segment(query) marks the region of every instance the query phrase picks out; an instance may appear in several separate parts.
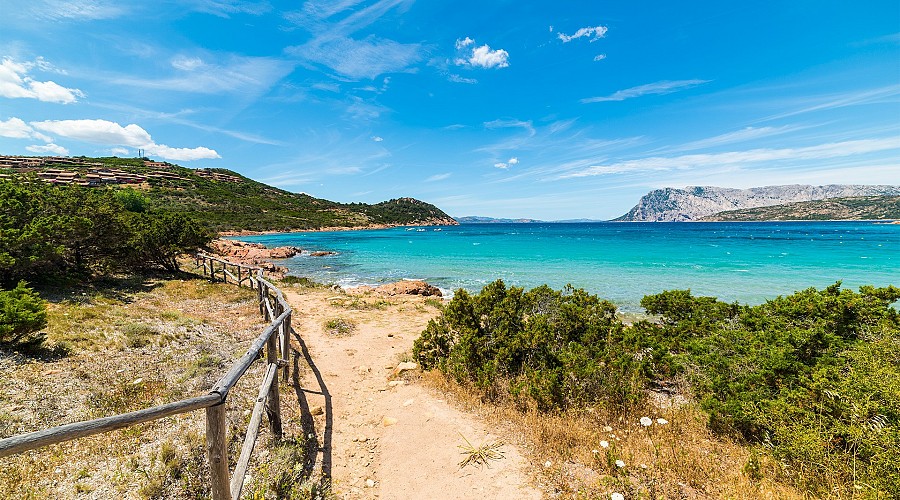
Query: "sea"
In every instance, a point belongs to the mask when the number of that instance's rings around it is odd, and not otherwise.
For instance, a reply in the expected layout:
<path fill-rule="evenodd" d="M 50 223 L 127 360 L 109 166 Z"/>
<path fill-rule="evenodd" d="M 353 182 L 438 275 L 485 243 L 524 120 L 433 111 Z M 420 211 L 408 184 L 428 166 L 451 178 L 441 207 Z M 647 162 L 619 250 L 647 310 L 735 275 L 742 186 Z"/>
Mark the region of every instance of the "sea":
<path fill-rule="evenodd" d="M 841 280 L 843 287 L 857 290 L 860 285 L 900 286 L 900 224 L 853 222 L 556 223 L 476 224 L 436 227 L 401 227 L 388 229 L 326 232 L 298 232 L 236 237 L 268 246 L 299 246 L 305 252 L 277 263 L 288 268 L 290 274 L 345 287 L 363 284 L 376 285 L 406 279 L 421 279 L 441 288 L 447 297 L 459 289 L 475 292 L 499 278 L 509 285 L 530 288 L 545 284 L 558 289 L 570 284 L 614 302 L 622 312 L 642 312 L 639 303 L 644 295 L 675 289 L 690 289 L 694 295 L 713 296 L 726 301 L 754 304 L 809 287 L 823 288 Z M 336 252 L 326 256 L 310 256 L 315 251 Z"/>

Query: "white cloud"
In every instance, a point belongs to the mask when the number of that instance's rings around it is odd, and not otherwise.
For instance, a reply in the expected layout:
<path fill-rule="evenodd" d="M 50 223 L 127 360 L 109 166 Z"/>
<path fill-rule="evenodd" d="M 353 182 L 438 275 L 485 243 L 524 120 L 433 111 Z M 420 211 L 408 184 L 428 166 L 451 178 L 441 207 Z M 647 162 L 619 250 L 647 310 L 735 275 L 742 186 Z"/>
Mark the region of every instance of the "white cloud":
<path fill-rule="evenodd" d="M 466 78 L 456 74 L 452 74 L 448 76 L 448 80 L 455 83 L 474 84 L 478 83 L 478 79 Z"/>
<path fill-rule="evenodd" d="M 130 154 L 130 150 L 126 148 L 118 147 L 114 147 L 109 150 L 110 154 L 120 157 L 125 157 L 125 156 Z"/>
<path fill-rule="evenodd" d="M 532 136 L 536 133 L 532 121 L 510 120 L 497 119 L 488 122 L 484 122 L 484 127 L 488 129 L 511 128 L 521 128 L 526 130 Z"/>
<path fill-rule="evenodd" d="M 425 182 L 433 182 L 447 179 L 448 178 L 453 174 L 450 173 L 443 173 L 439 174 L 433 175 L 426 179 Z"/>
<path fill-rule="evenodd" d="M 509 66 L 509 53 L 502 49 L 492 50 L 489 45 L 485 44 L 481 46 L 475 47 L 475 40 L 468 37 L 462 40 L 457 40 L 456 44 L 456 48 L 459 53 L 454 63 L 459 66 L 479 67 L 488 69 L 493 68 L 504 68 Z"/>
<path fill-rule="evenodd" d="M 169 146 L 155 143 L 148 132 L 136 124 L 130 124 L 124 127 L 117 123 L 99 119 L 97 120 L 68 120 L 31 122 L 31 127 L 60 136 L 81 141 L 109 146 L 122 146 L 146 150 L 148 154 L 158 156 L 168 160 L 178 160 L 187 161 L 201 159 L 221 158 L 217 152 L 206 147 L 186 148 L 173 148 Z"/>
<path fill-rule="evenodd" d="M 461 50 L 468 46 L 472 45 L 475 43 L 474 39 L 468 38 L 470 37 L 466 37 L 462 40 L 458 39 L 457 40 L 455 45 L 457 50 Z"/>
<path fill-rule="evenodd" d="M 13 117 L 5 121 L 0 121 L 0 137 L 4 137 L 22 139 L 35 139 L 47 142 L 52 142 L 51 138 L 36 131 L 22 120 L 15 117 Z"/>
<path fill-rule="evenodd" d="M 382 142 L 384 139 L 382 137 L 378 136 L 373 136 L 372 139 L 375 142 Z"/>
<path fill-rule="evenodd" d="M 558 33 L 558 37 L 563 43 L 567 43 L 573 40 L 584 37 L 591 37 L 589 42 L 593 42 L 604 37 L 608 30 L 608 28 L 603 26 L 598 26 L 594 27 L 585 27 L 578 30 L 571 36 L 562 33 Z"/>
<path fill-rule="evenodd" d="M 40 154 L 50 154 L 58 156 L 65 156 L 69 155 L 69 151 L 65 148 L 61 146 L 51 143 L 44 145 L 32 145 L 25 147 L 28 151 Z"/>
<path fill-rule="evenodd" d="M 593 58 L 593 61 L 599 61 L 603 60 L 607 58 L 606 54 L 599 54 Z"/>
<path fill-rule="evenodd" d="M 506 169 L 512 166 L 519 164 L 519 161 L 517 157 L 512 157 L 505 162 L 498 162 L 494 164 L 494 167 L 501 169 Z"/>
<path fill-rule="evenodd" d="M 765 148 L 709 154 L 696 154 L 668 157 L 652 157 L 618 162 L 605 165 L 593 165 L 579 171 L 561 175 L 559 179 L 584 177 L 631 172 L 685 170 L 704 168 L 729 167 L 767 162 L 824 160 L 891 150 L 900 149 L 900 136 L 887 138 L 847 141 L 804 147 L 775 149 Z"/>
<path fill-rule="evenodd" d="M 634 87 L 618 91 L 608 96 L 587 98 L 581 100 L 582 103 L 591 103 L 611 101 L 620 101 L 641 96 L 654 94 L 659 95 L 672 93 L 706 83 L 708 80 L 691 79 L 693 80 L 684 80 L 670 81 L 666 80 Z"/>
<path fill-rule="evenodd" d="M 35 63 L 28 62 L 21 63 L 5 58 L 0 65 L 0 96 L 10 98 L 29 98 L 47 102 L 53 102 L 65 104 L 73 103 L 85 95 L 80 90 L 66 88 L 52 81 L 40 82 L 28 76 L 28 72 L 35 67 L 51 67 L 41 58 Z"/>

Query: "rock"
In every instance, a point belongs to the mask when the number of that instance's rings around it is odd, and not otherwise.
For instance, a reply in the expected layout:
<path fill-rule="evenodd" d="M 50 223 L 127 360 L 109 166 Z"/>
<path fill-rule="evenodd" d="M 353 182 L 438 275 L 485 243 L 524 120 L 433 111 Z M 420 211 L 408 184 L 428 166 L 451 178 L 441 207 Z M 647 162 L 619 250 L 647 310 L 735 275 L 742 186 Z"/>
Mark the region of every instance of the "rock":
<path fill-rule="evenodd" d="M 385 416 L 382 420 L 382 426 L 385 427 L 395 425 L 398 421 L 399 420 L 393 417 Z"/>
<path fill-rule="evenodd" d="M 396 372 L 399 374 L 405 371 L 414 370 L 418 368 L 417 363 L 413 362 L 400 362 L 396 368 Z"/>
<path fill-rule="evenodd" d="M 401 380 L 396 380 L 388 383 L 389 386 L 392 387 L 400 386 L 405 384 L 405 381 Z"/>
<path fill-rule="evenodd" d="M 324 413 L 324 409 L 320 406 L 315 406 L 310 409 L 310 413 L 314 416 L 321 415 Z"/>
<path fill-rule="evenodd" d="M 301 249 L 297 247 L 288 246 L 284 247 L 268 248 L 261 244 L 222 239 L 218 239 L 210 243 L 211 249 L 216 253 L 233 262 L 237 262 L 252 265 L 258 265 L 263 263 L 268 259 L 283 259 L 292 257 L 300 253 Z"/>
<path fill-rule="evenodd" d="M 310 252 L 309 256 L 316 257 L 327 256 L 332 255 L 336 255 L 336 252 L 332 251 L 313 251 L 315 252 Z"/>
<path fill-rule="evenodd" d="M 440 289 L 421 280 L 402 280 L 395 283 L 382 285 L 374 289 L 375 293 L 388 296 L 403 295 L 410 295 L 433 296 L 442 297 Z"/>
<path fill-rule="evenodd" d="M 372 488 L 375 486 L 375 481 L 371 479 L 366 479 L 366 481 L 365 483 L 367 487 Z"/>

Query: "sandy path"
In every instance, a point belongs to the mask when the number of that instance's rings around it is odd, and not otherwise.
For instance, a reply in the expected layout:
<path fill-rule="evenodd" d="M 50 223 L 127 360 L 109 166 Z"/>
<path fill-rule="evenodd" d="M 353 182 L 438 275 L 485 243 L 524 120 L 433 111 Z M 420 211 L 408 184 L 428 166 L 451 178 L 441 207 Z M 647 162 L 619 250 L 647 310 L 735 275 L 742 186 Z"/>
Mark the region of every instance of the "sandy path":
<path fill-rule="evenodd" d="M 419 297 L 390 298 L 391 304 L 379 309 L 357 310 L 335 305 L 335 292 L 315 292 L 300 294 L 288 290 L 286 294 L 295 311 L 294 328 L 302 336 L 301 349 L 314 366 L 311 370 L 300 358 L 303 391 L 300 405 L 312 409 L 316 435 L 320 446 L 316 467 L 331 475 L 333 490 L 341 498 L 430 499 L 497 498 L 524 499 L 541 497 L 524 472 L 527 465 L 519 451 L 511 444 L 503 444 L 504 459 L 491 462 L 491 468 L 466 467 L 460 470 L 462 435 L 475 445 L 498 439 L 477 417 L 457 410 L 436 394 L 412 381 L 391 385 L 392 375 L 403 353 L 409 352 L 415 339 L 436 311 Z M 323 326 L 326 321 L 335 317 L 352 318 L 358 327 L 351 335 L 339 337 L 326 333 Z"/>

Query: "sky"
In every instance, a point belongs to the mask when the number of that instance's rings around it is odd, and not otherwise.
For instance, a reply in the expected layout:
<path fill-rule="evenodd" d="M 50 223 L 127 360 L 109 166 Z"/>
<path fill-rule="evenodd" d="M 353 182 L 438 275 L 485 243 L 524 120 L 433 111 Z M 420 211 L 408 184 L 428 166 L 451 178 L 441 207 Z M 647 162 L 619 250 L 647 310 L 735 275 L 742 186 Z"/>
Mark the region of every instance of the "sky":
<path fill-rule="evenodd" d="M 249 1 L 239 0 L 0 0 L 0 154 L 22 155 L 148 156 L 193 168 L 226 168 L 280 188 L 341 202 L 376 202 L 408 195 L 434 204 L 451 215 L 544 219 L 609 219 L 624 214 L 650 189 L 699 185 L 742 188 L 781 184 L 900 184 L 900 4 L 895 0 L 758 2 L 371 0 Z"/>

